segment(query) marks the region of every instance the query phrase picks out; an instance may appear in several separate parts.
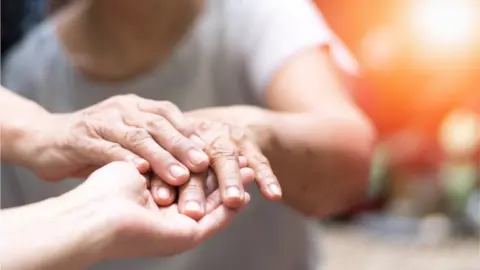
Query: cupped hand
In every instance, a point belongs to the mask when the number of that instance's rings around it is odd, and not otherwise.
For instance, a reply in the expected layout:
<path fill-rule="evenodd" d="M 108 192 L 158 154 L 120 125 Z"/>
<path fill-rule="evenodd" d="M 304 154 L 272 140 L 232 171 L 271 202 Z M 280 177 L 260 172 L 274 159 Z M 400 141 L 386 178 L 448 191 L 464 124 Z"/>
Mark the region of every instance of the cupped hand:
<path fill-rule="evenodd" d="M 88 202 L 96 204 L 96 211 L 101 217 L 101 226 L 97 227 L 107 235 L 101 239 L 105 239 L 105 243 L 98 243 L 104 247 L 105 259 L 132 257 L 159 256 L 169 256 L 187 251 L 227 226 L 234 217 L 238 210 L 230 209 L 221 204 L 220 194 L 214 192 L 207 198 L 206 213 L 202 218 L 197 221 L 180 213 L 178 205 L 174 204 L 166 207 L 158 207 L 154 201 L 148 188 L 148 181 L 144 176 L 140 175 L 133 165 L 122 162 L 114 162 L 93 173 L 86 182 L 74 191 L 76 197 Z M 244 203 L 248 202 L 250 198 L 248 194 L 244 198 Z"/>
<path fill-rule="evenodd" d="M 69 177 L 85 177 L 98 168 L 113 161 L 124 161 L 134 163 L 141 173 L 151 170 L 171 185 L 181 185 L 188 180 L 190 171 L 195 172 L 201 172 L 207 169 L 209 162 L 208 157 L 200 148 L 195 145 L 194 140 L 191 136 L 194 132 L 194 126 L 175 105 L 169 102 L 144 99 L 134 95 L 126 95 L 114 97 L 75 113 L 54 115 L 44 118 L 32 124 L 35 135 L 33 141 L 27 142 L 34 146 L 34 150 L 26 154 L 31 157 L 28 166 L 36 172 L 42 179 L 55 181 Z"/>

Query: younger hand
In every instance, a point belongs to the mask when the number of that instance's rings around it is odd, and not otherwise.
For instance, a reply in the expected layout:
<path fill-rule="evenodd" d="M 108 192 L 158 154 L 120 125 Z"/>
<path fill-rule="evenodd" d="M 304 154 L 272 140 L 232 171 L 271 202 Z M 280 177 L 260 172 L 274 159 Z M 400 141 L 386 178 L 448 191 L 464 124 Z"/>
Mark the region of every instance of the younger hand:
<path fill-rule="evenodd" d="M 178 205 L 174 204 L 167 207 L 158 207 L 147 188 L 147 179 L 140 175 L 133 165 L 117 162 L 108 165 L 92 174 L 86 182 L 73 192 L 79 197 L 90 203 L 95 202 L 97 206 L 97 211 L 103 218 L 104 224 L 98 229 L 108 234 L 108 243 L 101 243 L 105 248 L 106 259 L 133 257 L 160 256 L 168 256 L 184 252 L 194 247 L 209 237 L 226 227 L 236 214 L 237 210 L 227 208 L 220 203 L 220 197 L 219 193 L 214 193 L 207 198 L 206 215 L 196 221 L 180 213 Z M 244 203 L 248 202 L 250 198 L 247 193 Z"/>

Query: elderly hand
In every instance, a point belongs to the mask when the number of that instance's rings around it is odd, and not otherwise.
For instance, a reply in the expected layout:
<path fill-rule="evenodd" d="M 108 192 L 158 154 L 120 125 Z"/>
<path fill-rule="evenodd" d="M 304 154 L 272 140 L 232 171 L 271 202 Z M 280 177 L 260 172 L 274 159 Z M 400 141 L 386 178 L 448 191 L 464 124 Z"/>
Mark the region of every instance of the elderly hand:
<path fill-rule="evenodd" d="M 277 200 L 281 198 L 281 189 L 268 161 L 259 148 L 247 128 L 232 125 L 217 121 L 197 120 L 196 133 L 205 144 L 204 150 L 209 156 L 211 163 L 211 170 L 208 174 L 193 175 L 188 182 L 181 186 L 178 196 L 179 206 L 181 212 L 195 219 L 201 218 L 208 203 L 205 199 L 211 192 L 219 193 L 223 204 L 232 208 L 237 208 L 243 206 L 244 196 L 244 188 L 242 170 L 247 166 L 253 170 L 257 184 L 266 198 L 272 200 Z M 175 189 L 163 181 L 161 177 L 156 177 L 152 182 L 152 194 L 158 205 L 167 205 L 174 201 L 176 194 Z"/>
<path fill-rule="evenodd" d="M 85 177 L 98 168 L 113 161 L 124 161 L 134 163 L 142 174 L 150 169 L 168 183 L 172 185 L 181 185 L 188 180 L 190 171 L 195 172 L 202 172 L 207 169 L 209 162 L 208 156 L 198 147 L 194 143 L 190 136 L 194 131 L 194 127 L 177 107 L 170 102 L 150 100 L 131 95 L 113 97 L 83 110 L 69 114 L 48 115 L 47 117 L 40 117 L 29 128 L 31 136 L 26 136 L 23 158 L 27 161 L 25 165 L 38 174 L 42 179 L 55 181 L 68 177 Z"/>

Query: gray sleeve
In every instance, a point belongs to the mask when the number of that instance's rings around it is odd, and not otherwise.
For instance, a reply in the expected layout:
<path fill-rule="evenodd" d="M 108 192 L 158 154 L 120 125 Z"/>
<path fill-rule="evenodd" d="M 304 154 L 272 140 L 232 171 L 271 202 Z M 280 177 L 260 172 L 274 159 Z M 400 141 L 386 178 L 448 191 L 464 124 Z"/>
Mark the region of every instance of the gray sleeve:
<path fill-rule="evenodd" d="M 297 53 L 308 48 L 330 44 L 333 38 L 331 31 L 316 7 L 311 0 L 264 0 L 260 1 L 243 1 L 238 19 L 245 25 L 238 25 L 237 45 L 243 58 L 245 71 L 247 77 L 256 97 L 263 102 L 265 89 L 268 85 L 274 73 L 287 61 Z"/>
<path fill-rule="evenodd" d="M 34 90 L 38 83 L 34 83 L 37 74 L 42 74 L 42 70 L 44 69 L 45 53 L 45 46 L 41 39 L 41 35 L 45 32 L 44 27 L 40 27 L 28 35 L 27 35 L 24 40 L 15 46 L 8 54 L 3 64 L 2 75 L 2 86 L 27 98 L 34 100 L 36 100 Z"/>

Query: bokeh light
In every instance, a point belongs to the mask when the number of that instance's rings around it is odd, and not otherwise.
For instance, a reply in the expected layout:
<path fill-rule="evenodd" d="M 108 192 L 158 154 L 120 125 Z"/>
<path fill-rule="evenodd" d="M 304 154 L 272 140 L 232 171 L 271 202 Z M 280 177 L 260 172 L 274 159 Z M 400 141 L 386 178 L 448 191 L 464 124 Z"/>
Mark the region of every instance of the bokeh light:
<path fill-rule="evenodd" d="M 413 9 L 412 26 L 418 37 L 432 46 L 457 46 L 471 43 L 471 40 L 474 35 L 477 22 L 477 11 L 475 2 L 470 0 L 418 0 L 413 2 Z"/>

